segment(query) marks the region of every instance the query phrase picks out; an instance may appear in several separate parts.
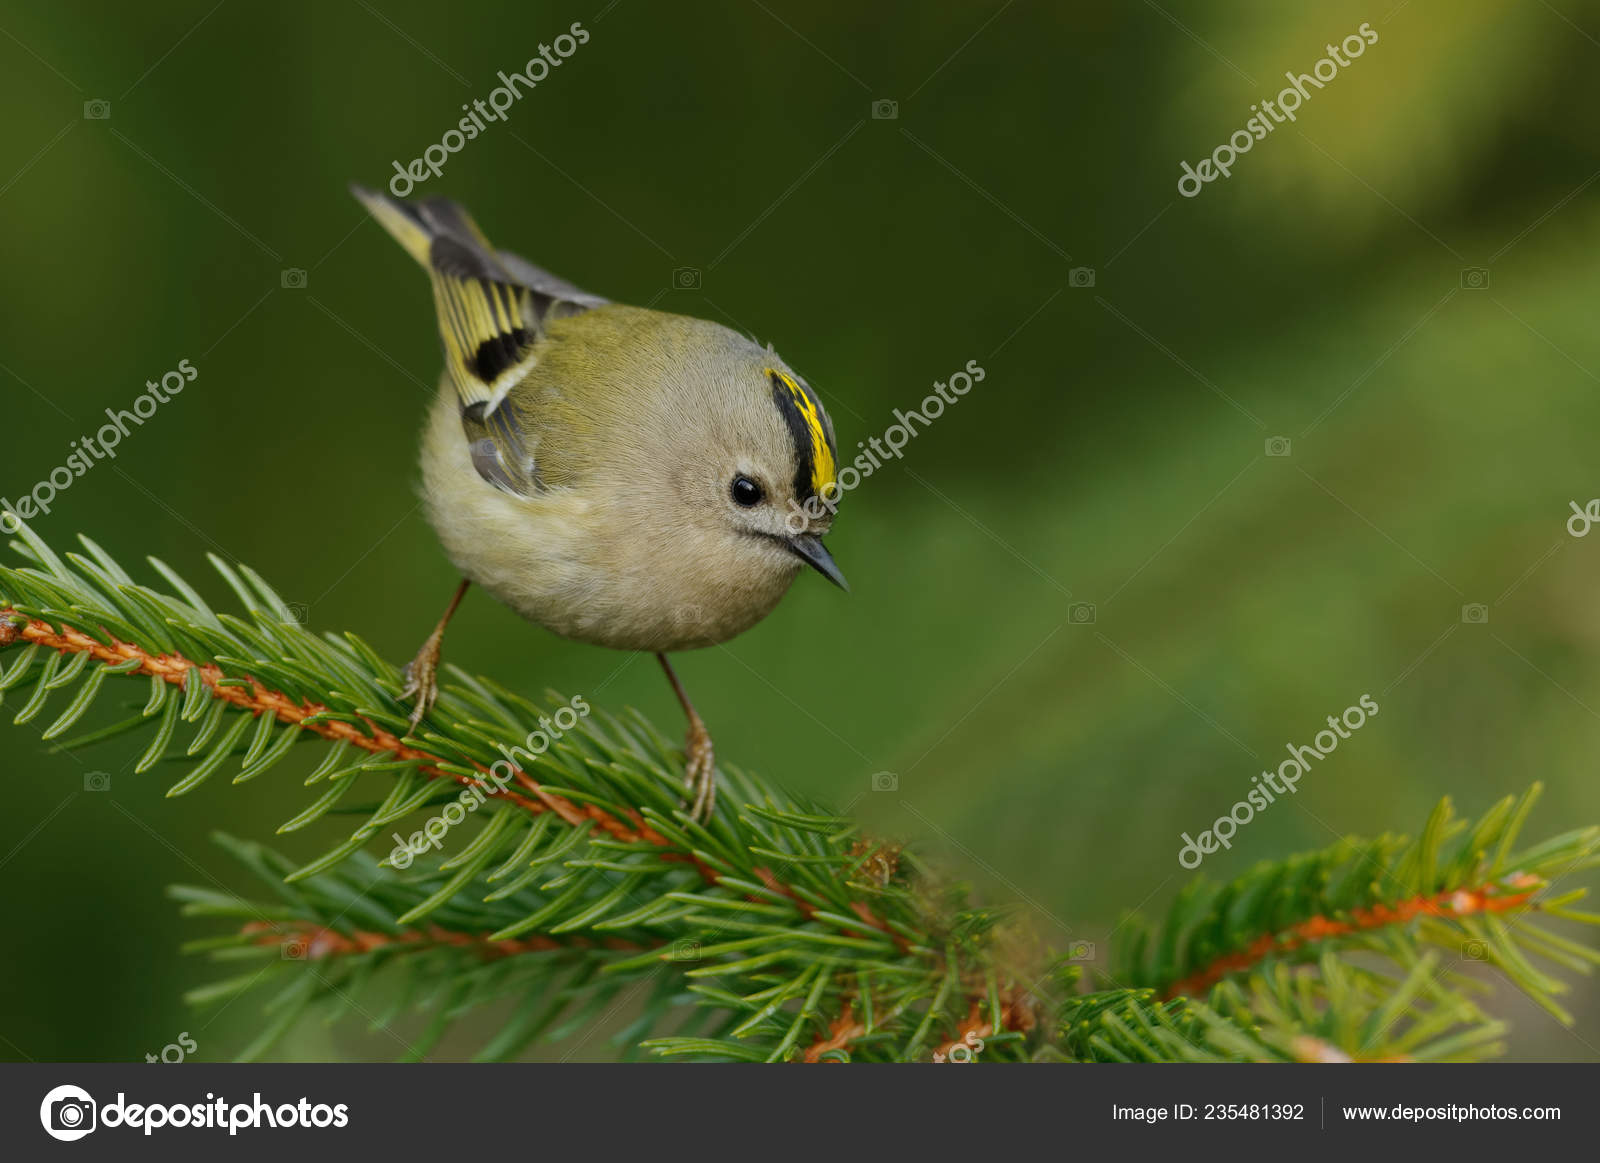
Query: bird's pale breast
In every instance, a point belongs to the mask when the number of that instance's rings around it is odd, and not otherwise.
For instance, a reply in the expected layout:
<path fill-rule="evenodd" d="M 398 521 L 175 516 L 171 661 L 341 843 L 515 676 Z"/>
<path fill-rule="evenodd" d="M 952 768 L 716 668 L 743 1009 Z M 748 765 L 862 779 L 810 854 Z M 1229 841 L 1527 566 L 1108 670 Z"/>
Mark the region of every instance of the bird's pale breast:
<path fill-rule="evenodd" d="M 454 398 L 441 392 L 424 435 L 421 466 L 428 516 L 451 560 L 465 576 L 528 619 L 564 637 L 617 649 L 670 652 L 707 646 L 733 638 L 766 617 L 784 595 L 800 567 L 797 559 L 756 544 L 730 555 L 725 539 L 590 495 L 581 486 L 549 489 L 530 497 L 514 496 L 492 486 L 473 469 Z"/>

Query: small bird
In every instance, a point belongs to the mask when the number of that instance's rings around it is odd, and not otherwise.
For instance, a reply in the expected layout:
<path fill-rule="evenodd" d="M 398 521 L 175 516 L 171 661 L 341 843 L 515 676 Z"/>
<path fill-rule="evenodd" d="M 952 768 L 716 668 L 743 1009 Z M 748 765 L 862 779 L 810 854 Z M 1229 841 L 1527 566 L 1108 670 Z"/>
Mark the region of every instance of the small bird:
<path fill-rule="evenodd" d="M 849 588 L 823 542 L 838 501 L 833 425 L 812 387 L 772 351 L 714 322 L 613 303 L 579 289 L 512 253 L 495 250 L 462 206 L 442 198 L 405 202 L 353 185 L 355 196 L 430 276 L 446 368 L 422 439 L 422 489 L 430 521 L 462 579 L 442 618 L 405 671 L 413 731 L 435 701 L 442 635 L 472 582 L 525 617 L 568 639 L 624 650 L 655 652 L 688 719 L 685 749 L 687 799 L 693 819 L 709 819 L 715 799 L 715 746 L 666 655 L 728 641 L 766 617 L 806 564 L 843 589 Z"/>

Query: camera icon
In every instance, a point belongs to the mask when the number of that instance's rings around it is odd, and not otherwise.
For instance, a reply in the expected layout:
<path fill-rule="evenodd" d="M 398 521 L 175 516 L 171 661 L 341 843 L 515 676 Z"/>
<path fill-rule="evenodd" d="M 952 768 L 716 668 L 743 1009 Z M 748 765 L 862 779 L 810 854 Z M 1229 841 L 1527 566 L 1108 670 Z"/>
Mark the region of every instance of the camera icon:
<path fill-rule="evenodd" d="M 53 1104 L 51 1115 L 52 1126 L 57 1129 L 66 1130 L 92 1130 L 94 1126 L 95 1112 L 91 1104 L 75 1099 L 62 1099 Z"/>
<path fill-rule="evenodd" d="M 97 1107 L 93 1097 L 80 1088 L 72 1085 L 61 1085 L 49 1091 L 40 1106 L 41 1123 L 49 1136 L 62 1141 L 74 1141 L 94 1131 L 97 1125 Z"/>
<path fill-rule="evenodd" d="M 898 119 L 898 102 L 890 99 L 880 99 L 874 101 L 871 106 L 871 118 L 879 120 L 891 120 Z"/>
<path fill-rule="evenodd" d="M 1463 268 L 1460 274 L 1460 287 L 1465 290 L 1478 290 L 1487 289 L 1490 285 L 1490 272 L 1488 268 L 1475 267 Z"/>
<path fill-rule="evenodd" d="M 84 791 L 89 792 L 109 792 L 111 784 L 111 778 L 108 772 L 95 771 L 84 774 Z"/>
<path fill-rule="evenodd" d="M 111 115 L 111 103 L 104 99 L 90 99 L 83 104 L 83 116 L 85 120 L 108 120 Z"/>
<path fill-rule="evenodd" d="M 1465 959 L 1473 961 L 1487 961 L 1489 957 L 1486 941 L 1478 940 L 1470 940 L 1463 943 L 1462 948 L 1462 955 Z"/>
<path fill-rule="evenodd" d="M 672 276 L 673 287 L 680 290 L 699 290 L 702 286 L 702 272 L 698 268 L 688 267 L 681 267 L 674 270 Z"/>
<path fill-rule="evenodd" d="M 1096 286 L 1096 272 L 1094 268 L 1088 267 L 1074 267 L 1069 270 L 1068 279 L 1069 286 L 1075 288 L 1091 288 Z"/>
<path fill-rule="evenodd" d="M 1071 943 L 1068 951 L 1067 960 L 1073 962 L 1089 962 L 1095 960 L 1096 950 L 1096 944 L 1090 941 L 1080 940 Z"/>
<path fill-rule="evenodd" d="M 282 289 L 305 289 L 308 284 L 308 272 L 301 268 L 286 268 L 281 272 L 280 281 Z"/>
<path fill-rule="evenodd" d="M 303 961 L 307 959 L 309 950 L 309 940 L 304 936 L 295 936 L 284 940 L 281 944 L 280 949 L 281 959 L 286 960 Z"/>
<path fill-rule="evenodd" d="M 1477 603 L 1463 605 L 1461 615 L 1461 622 L 1468 624 L 1486 624 L 1489 620 L 1489 609 L 1485 604 Z"/>
<path fill-rule="evenodd" d="M 871 790 L 875 792 L 893 792 L 898 790 L 899 782 L 897 773 L 886 771 L 880 771 L 873 774 L 870 781 Z"/>
<path fill-rule="evenodd" d="M 1279 436 L 1265 439 L 1265 455 L 1269 457 L 1287 457 L 1291 455 L 1291 441 L 1289 437 Z"/>
<path fill-rule="evenodd" d="M 1074 624 L 1094 624 L 1097 620 L 1097 606 L 1092 603 L 1072 603 L 1068 609 L 1068 621 Z"/>
<path fill-rule="evenodd" d="M 702 959 L 701 944 L 698 940 L 688 939 L 680 939 L 674 943 L 672 951 L 672 960 L 680 962 L 697 962 Z"/>

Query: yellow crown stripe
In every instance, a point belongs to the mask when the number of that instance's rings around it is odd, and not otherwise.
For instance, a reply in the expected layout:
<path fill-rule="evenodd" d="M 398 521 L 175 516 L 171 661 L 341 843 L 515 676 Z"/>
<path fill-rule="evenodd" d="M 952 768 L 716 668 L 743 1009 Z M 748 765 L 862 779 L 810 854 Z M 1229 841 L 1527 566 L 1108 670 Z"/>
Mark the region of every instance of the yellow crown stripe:
<path fill-rule="evenodd" d="M 788 390 L 805 423 L 811 447 L 811 481 L 813 492 L 821 496 L 835 486 L 837 466 L 817 402 L 792 377 L 780 370 L 772 369 Z"/>

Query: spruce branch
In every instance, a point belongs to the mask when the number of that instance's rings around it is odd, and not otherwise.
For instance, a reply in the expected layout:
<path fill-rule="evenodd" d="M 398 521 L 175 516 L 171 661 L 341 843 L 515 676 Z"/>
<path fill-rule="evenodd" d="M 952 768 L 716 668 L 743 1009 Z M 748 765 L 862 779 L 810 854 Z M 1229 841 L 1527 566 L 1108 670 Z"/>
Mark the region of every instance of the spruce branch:
<path fill-rule="evenodd" d="M 61 749 L 95 746 L 143 733 L 136 773 L 170 762 L 184 772 L 167 794 L 189 795 L 231 770 L 235 784 L 260 777 L 308 745 L 326 749 L 305 782 L 314 799 L 278 831 L 288 835 L 340 815 L 356 822 L 347 839 L 303 861 L 250 840 L 218 835 L 217 842 L 262 882 L 260 900 L 191 886 L 171 890 L 186 914 L 228 926 L 190 947 L 247 971 L 193 993 L 199 1005 L 275 985 L 260 1037 L 240 1056 L 258 1057 L 308 1012 L 359 1014 L 378 1032 L 419 1010 L 431 1016 L 402 1056 L 424 1057 L 458 1018 L 492 1004 L 505 1013 L 478 1058 L 506 1059 L 628 1011 L 620 1051 L 699 1059 L 770 1061 L 1268 1060 L 1313 1061 L 1483 1057 L 1499 1051 L 1504 1027 L 1478 1009 L 1463 963 L 1492 966 L 1565 1021 L 1556 969 L 1586 972 L 1597 956 L 1543 921 L 1595 922 L 1558 883 L 1598 861 L 1600 829 L 1583 829 L 1525 849 L 1516 842 L 1534 795 L 1503 801 L 1470 827 L 1442 803 L 1414 842 L 1390 835 L 1262 865 L 1226 885 L 1195 881 L 1156 926 L 1134 920 L 1110 965 L 1096 973 L 1039 949 L 1008 910 L 978 906 L 903 848 L 859 835 L 853 823 L 725 766 L 717 813 L 702 825 L 680 811 L 683 759 L 642 716 L 593 710 L 543 750 L 526 745 L 551 719 L 534 701 L 455 668 L 424 728 L 409 734 L 399 672 L 357 637 L 312 634 L 254 571 L 212 560 L 245 613 L 218 612 L 172 569 L 152 561 L 167 591 L 140 585 L 94 543 L 61 557 L 23 526 L 20 568 L 0 568 L 0 700 L 16 706 L 16 723 L 47 722 L 42 735 Z M 384 835 L 457 812 L 436 851 L 376 854 Z M 143 676 L 148 693 L 113 721 L 81 729 L 106 692 Z"/>
<path fill-rule="evenodd" d="M 1321 851 L 1278 862 L 1264 862 L 1234 881 L 1219 885 L 1199 877 L 1189 885 L 1157 928 L 1135 920 L 1117 951 L 1114 970 L 1121 980 L 1155 989 L 1164 998 L 1202 994 L 1219 983 L 1262 966 L 1313 960 L 1328 946 L 1394 956 L 1396 934 L 1407 935 L 1406 950 L 1433 948 L 1452 966 L 1475 961 L 1494 966 L 1558 1019 L 1571 1020 L 1554 999 L 1567 985 L 1535 965 L 1535 956 L 1581 972 L 1600 961 L 1600 955 L 1553 932 L 1538 919 L 1593 920 L 1570 907 L 1584 891 L 1552 892 L 1565 877 L 1600 864 L 1600 828 L 1583 828 L 1526 849 L 1518 846 L 1519 833 L 1542 789 L 1537 783 L 1521 797 L 1505 797 L 1474 823 L 1457 817 L 1448 798 L 1440 802 L 1415 840 L 1388 835 L 1369 841 L 1349 839 Z"/>

